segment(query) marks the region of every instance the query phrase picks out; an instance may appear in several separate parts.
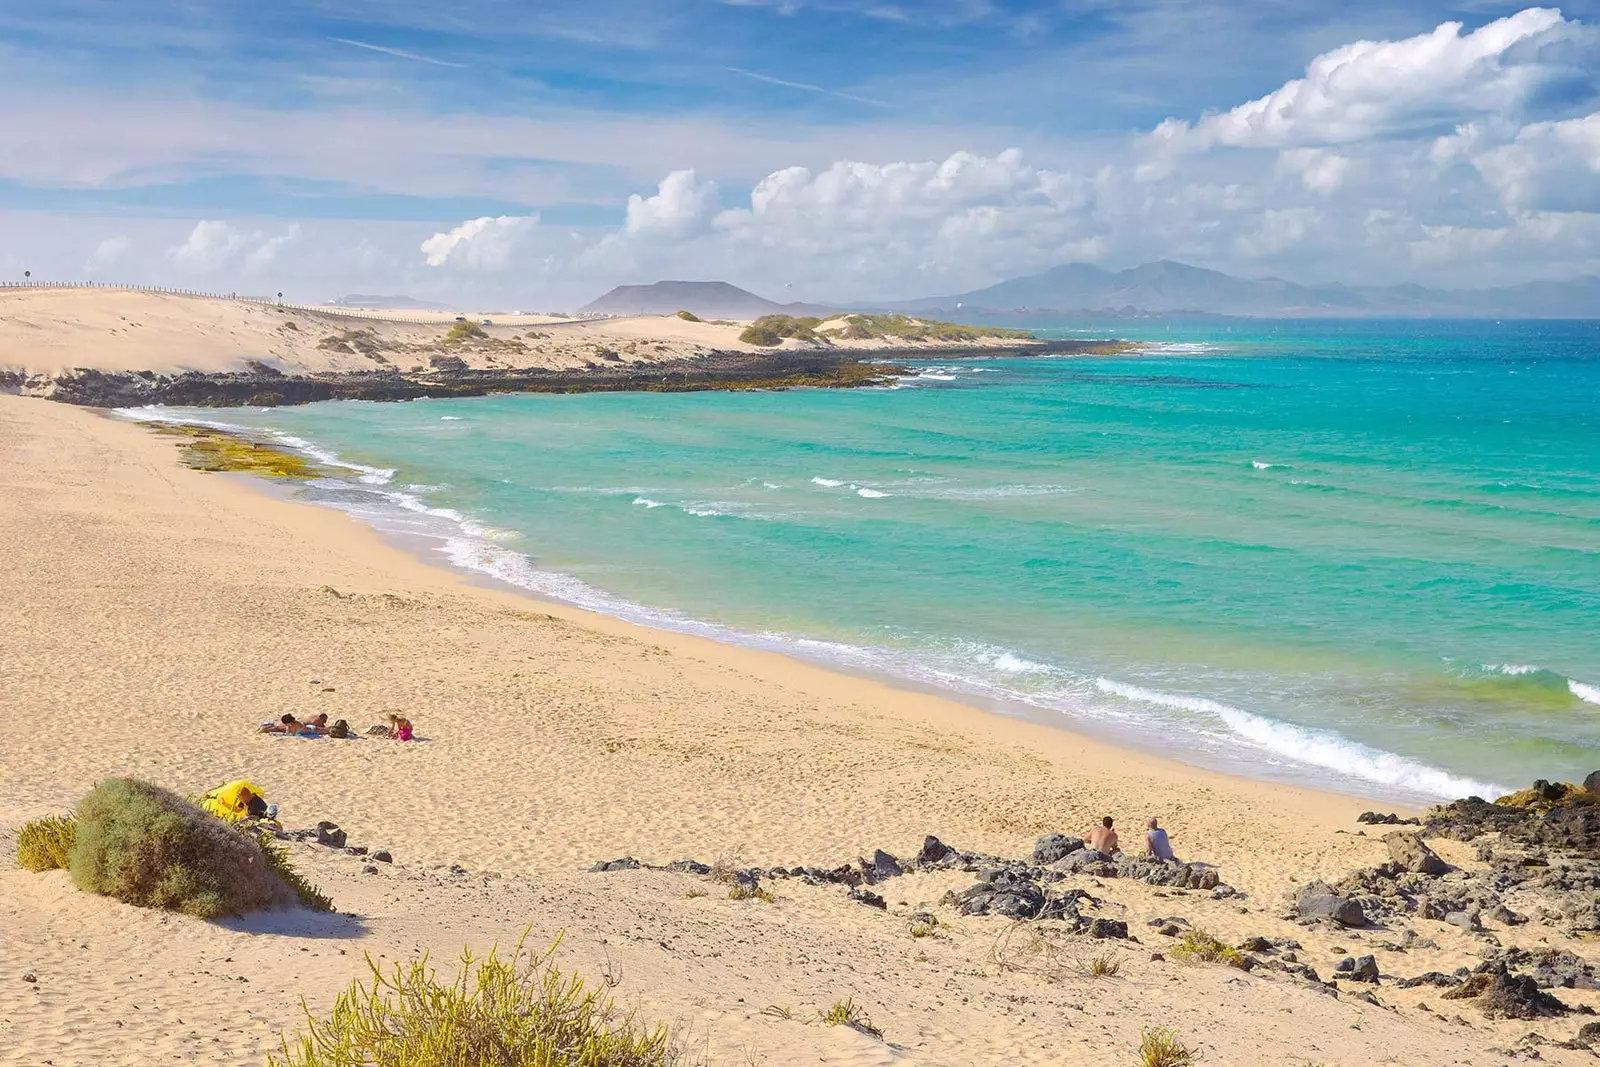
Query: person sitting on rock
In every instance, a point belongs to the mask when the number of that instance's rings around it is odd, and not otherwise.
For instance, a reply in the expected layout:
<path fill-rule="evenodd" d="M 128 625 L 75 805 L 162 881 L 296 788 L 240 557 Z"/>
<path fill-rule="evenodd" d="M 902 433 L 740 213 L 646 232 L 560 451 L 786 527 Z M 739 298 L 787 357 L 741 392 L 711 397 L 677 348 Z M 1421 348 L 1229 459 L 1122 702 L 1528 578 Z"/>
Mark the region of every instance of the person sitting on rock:
<path fill-rule="evenodd" d="M 1173 863 L 1177 862 L 1165 830 L 1159 827 L 1157 818 L 1151 817 L 1148 822 L 1145 846 L 1145 853 L 1167 863 Z"/>
<path fill-rule="evenodd" d="M 1109 859 L 1119 854 L 1119 838 L 1113 827 L 1113 818 L 1108 815 L 1103 818 L 1100 826 L 1092 828 L 1087 837 L 1087 846 Z"/>

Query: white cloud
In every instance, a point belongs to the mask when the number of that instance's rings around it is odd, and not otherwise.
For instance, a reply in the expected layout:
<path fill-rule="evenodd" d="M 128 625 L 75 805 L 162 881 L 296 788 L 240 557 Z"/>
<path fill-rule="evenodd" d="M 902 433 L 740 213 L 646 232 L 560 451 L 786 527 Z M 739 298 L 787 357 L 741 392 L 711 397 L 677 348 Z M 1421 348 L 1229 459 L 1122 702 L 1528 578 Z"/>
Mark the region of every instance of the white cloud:
<path fill-rule="evenodd" d="M 1559 212 L 1600 212 L 1600 112 L 1577 119 L 1532 124 L 1518 131 L 1512 142 L 1484 150 L 1472 158 L 1475 166 L 1510 205 L 1520 208 Z"/>
<path fill-rule="evenodd" d="M 719 206 L 717 185 L 712 181 L 698 182 L 694 170 L 678 170 L 670 173 L 659 183 L 657 193 L 647 198 L 636 194 L 630 195 L 627 205 L 624 228 L 629 235 L 652 236 L 681 239 L 697 235 L 708 227 Z"/>
<path fill-rule="evenodd" d="M 115 235 L 99 242 L 85 263 L 85 270 L 91 274 L 96 274 L 115 266 L 126 259 L 132 247 L 132 241 L 125 235 Z"/>
<path fill-rule="evenodd" d="M 191 272 L 219 272 L 238 265 L 248 274 L 271 265 L 285 247 L 297 241 L 302 233 L 300 224 L 292 222 L 282 234 L 270 236 L 261 231 L 242 231 L 229 222 L 220 220 L 203 220 L 196 223 L 182 243 L 168 248 L 166 254 L 170 261 Z"/>
<path fill-rule="evenodd" d="M 518 216 L 481 217 L 467 221 L 446 232 L 436 233 L 422 242 L 420 248 L 429 267 L 451 266 L 473 271 L 501 271 L 509 266 L 521 240 L 538 223 L 538 215 Z"/>
<path fill-rule="evenodd" d="M 1305 77 L 1288 82 L 1273 93 L 1195 122 L 1169 118 L 1151 136 L 1159 146 L 1178 151 L 1203 151 L 1216 146 L 1273 148 L 1347 144 L 1382 137 L 1413 135 L 1480 115 L 1515 116 L 1540 103 L 1543 91 L 1585 74 L 1592 87 L 1600 50 L 1595 31 L 1548 8 L 1529 8 L 1463 35 L 1461 22 L 1446 22 L 1429 33 L 1398 41 L 1359 41 L 1318 56 L 1308 66 Z"/>

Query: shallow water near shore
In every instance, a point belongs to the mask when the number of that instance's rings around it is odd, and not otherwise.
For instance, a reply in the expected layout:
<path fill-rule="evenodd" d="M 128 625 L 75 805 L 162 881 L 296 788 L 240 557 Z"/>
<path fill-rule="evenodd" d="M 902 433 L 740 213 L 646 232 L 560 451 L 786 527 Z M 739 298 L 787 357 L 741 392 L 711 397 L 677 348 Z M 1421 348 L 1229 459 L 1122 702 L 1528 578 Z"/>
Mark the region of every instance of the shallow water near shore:
<path fill-rule="evenodd" d="M 1590 323 L 1243 323 L 1119 328 L 1154 345 L 1137 358 L 934 361 L 897 389 L 771 393 L 600 394 L 162 413 L 241 427 L 305 452 L 338 470 L 301 491 L 437 551 L 447 562 L 583 606 L 950 690 L 1205 765 L 1405 801 L 1499 792 L 1537 777 L 1579 779 L 1600 763 L 1600 325 Z"/>

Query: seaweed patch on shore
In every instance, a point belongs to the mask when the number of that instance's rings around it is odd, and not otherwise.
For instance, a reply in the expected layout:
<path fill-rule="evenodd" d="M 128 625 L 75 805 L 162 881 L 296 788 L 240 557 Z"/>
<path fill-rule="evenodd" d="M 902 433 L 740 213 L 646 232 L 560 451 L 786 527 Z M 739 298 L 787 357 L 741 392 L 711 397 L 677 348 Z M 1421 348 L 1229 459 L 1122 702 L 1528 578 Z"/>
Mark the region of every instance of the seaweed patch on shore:
<path fill-rule="evenodd" d="M 316 467 L 304 459 L 291 453 L 217 428 L 166 423 L 141 422 L 162 436 L 179 438 L 181 457 L 186 466 L 196 470 L 211 472 L 242 472 L 282 478 L 313 478 L 319 473 Z"/>

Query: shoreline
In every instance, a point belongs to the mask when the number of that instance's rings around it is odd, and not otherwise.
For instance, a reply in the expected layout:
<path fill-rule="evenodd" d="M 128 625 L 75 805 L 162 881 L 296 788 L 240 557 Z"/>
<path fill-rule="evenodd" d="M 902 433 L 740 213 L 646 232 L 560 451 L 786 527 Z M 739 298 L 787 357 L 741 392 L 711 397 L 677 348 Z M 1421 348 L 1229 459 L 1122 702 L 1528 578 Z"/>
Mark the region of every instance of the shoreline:
<path fill-rule="evenodd" d="M 472 584 L 657 632 L 680 634 L 727 648 L 769 653 L 818 670 L 959 704 L 981 714 L 1024 722 L 1092 740 L 1120 751 L 1145 753 L 1187 767 L 1245 780 L 1307 789 L 1372 805 L 1391 806 L 1413 813 L 1456 795 L 1385 783 L 1329 766 L 1291 760 L 1276 771 L 1270 753 L 1247 753 L 1234 760 L 1195 758 L 1181 741 L 1164 743 L 1147 728 L 1106 726 L 1070 709 L 1032 701 L 1020 693 L 990 692 L 973 679 L 964 688 L 954 676 L 939 680 L 917 676 L 911 663 L 898 672 L 887 662 L 865 662 L 883 650 L 808 638 L 802 635 L 755 633 L 662 608 L 634 603 L 560 572 L 543 571 L 522 553 L 475 534 L 475 519 L 376 484 L 355 486 L 360 492 L 385 499 L 408 527 L 419 511 L 447 525 L 440 531 L 393 528 L 338 501 L 305 499 L 311 481 L 298 478 L 278 487 L 273 479 L 256 477 L 246 484 L 277 499 L 339 511 L 424 565 L 441 568 Z M 335 477 L 348 470 L 360 484 L 393 472 L 349 463 L 316 443 L 238 428 L 219 430 L 334 469 Z M 1460 778 L 1463 787 L 1473 785 L 1469 777 L 1328 732 L 1326 739 L 1366 759 L 1398 761 L 1417 772 Z M 157 428 L 164 422 L 147 411 L 119 409 L 102 414 Z M 1498 787 L 1478 792 L 1507 793 L 1513 789 Z M 228 424 L 199 420 L 198 425 L 217 427 Z M 411 497 L 407 504 L 396 503 L 395 497 Z M 1307 740 L 1323 734 L 1309 730 Z"/>
<path fill-rule="evenodd" d="M 26 820 L 68 809 L 97 779 L 130 774 L 187 794 L 242 776 L 263 784 L 293 830 L 336 821 L 354 845 L 392 853 L 392 864 L 312 841 L 294 844 L 295 864 L 335 900 L 340 916 L 291 911 L 208 923 L 76 891 L 65 872 L 33 874 L 0 862 L 0 955 L 34 978 L 0 982 L 1 1063 L 258 1062 L 365 970 L 364 955 L 398 964 L 430 952 L 447 977 L 462 947 L 561 942 L 560 961 L 650 1018 L 688 1023 L 715 1065 L 815 1062 L 854 1067 L 1005 1063 L 1033 1067 L 1131 1061 L 1146 1026 L 1173 1026 L 1210 1061 L 1253 1067 L 1324 1061 L 1484 1062 L 1483 1049 L 1516 1043 L 1531 1025 L 1444 1003 L 1435 987 L 1402 988 L 1397 978 L 1483 963 L 1487 937 L 1422 914 L 1355 930 L 1291 917 L 1300 887 L 1387 862 L 1386 826 L 1361 827 L 1352 798 L 1213 772 L 756 650 L 639 625 L 483 585 L 414 557 L 350 515 L 281 498 L 235 476 L 184 467 L 175 437 L 66 405 L 0 395 L 0 627 L 0 701 L 22 722 L 0 754 L 0 839 Z M 929 834 L 970 853 L 1027 858 L 1044 834 L 1082 832 L 1110 812 L 1134 848 L 1144 817 L 1158 814 L 1184 860 L 1213 866 L 1233 896 L 1097 874 L 1064 875 L 1085 914 L 1123 933 L 1108 940 L 959 910 L 950 895 L 970 892 L 976 869 L 916 870 L 879 885 L 874 905 L 834 883 L 772 878 L 770 899 L 742 900 L 697 875 L 642 868 L 584 873 L 620 856 L 658 865 L 681 859 L 835 867 L 880 848 L 909 859 Z M 326 712 L 362 730 L 388 707 L 404 710 L 426 742 L 304 740 L 256 734 L 255 724 L 281 711 Z M 1231 944 L 1293 939 L 1299 963 L 1267 951 L 1252 970 L 1176 962 L 1173 915 Z M 1066 960 L 1056 972 L 1006 966 L 995 954 L 1017 930 L 1117 961 L 1120 974 L 1095 979 Z M 1494 945 L 1586 951 L 1578 935 L 1491 920 Z M 846 998 L 866 1010 L 886 1037 L 803 1023 Z M 1374 953 L 1385 984 L 1354 984 L 1335 964 Z M 1484 876 L 1472 843 L 1434 840 L 1445 861 Z M 1569 1005 L 1600 1005 L 1600 990 L 1557 989 Z M 1559 1041 L 1582 1019 L 1531 1023 Z M 938 915 L 932 937 L 907 931 L 921 912 Z M 1585 1060 L 1547 1046 L 1549 1063 Z"/>

